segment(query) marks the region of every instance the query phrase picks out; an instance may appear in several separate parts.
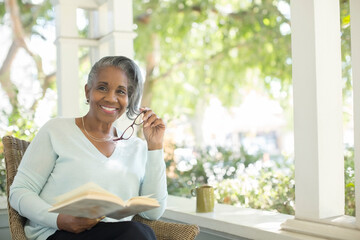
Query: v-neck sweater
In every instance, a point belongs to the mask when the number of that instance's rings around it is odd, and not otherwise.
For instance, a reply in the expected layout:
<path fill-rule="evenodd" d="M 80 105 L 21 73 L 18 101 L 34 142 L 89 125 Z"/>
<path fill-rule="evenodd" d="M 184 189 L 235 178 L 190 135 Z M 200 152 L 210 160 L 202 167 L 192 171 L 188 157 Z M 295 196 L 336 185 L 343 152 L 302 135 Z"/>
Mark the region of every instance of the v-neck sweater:
<path fill-rule="evenodd" d="M 166 176 L 166 169 L 163 156 L 163 150 L 148 151 L 146 142 L 134 136 L 128 140 L 118 141 L 114 150 L 110 157 L 106 157 L 92 144 L 75 123 L 75 118 L 56 118 L 47 122 L 39 131 L 27 149 L 18 168 L 18 171 L 10 188 L 10 205 L 22 215 L 28 219 L 25 226 L 25 232 L 28 239 L 45 240 L 57 230 L 57 220 L 58 214 L 48 212 L 56 197 L 89 182 L 93 182 L 123 199 L 127 200 L 135 196 L 150 195 L 159 201 L 161 207 L 139 214 L 147 219 L 158 219 L 165 211 L 167 195 Z M 103 221 L 117 221 L 106 217 Z M 120 220 L 131 220 L 131 216 Z"/>

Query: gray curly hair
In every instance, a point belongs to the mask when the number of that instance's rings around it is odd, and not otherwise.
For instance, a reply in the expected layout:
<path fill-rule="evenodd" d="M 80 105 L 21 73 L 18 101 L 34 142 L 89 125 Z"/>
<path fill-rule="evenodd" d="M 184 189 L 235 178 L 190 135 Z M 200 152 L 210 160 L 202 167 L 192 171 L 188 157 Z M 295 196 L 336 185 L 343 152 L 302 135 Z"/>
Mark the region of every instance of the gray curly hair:
<path fill-rule="evenodd" d="M 88 78 L 87 84 L 90 89 L 94 82 L 97 77 L 100 70 L 107 67 L 115 67 L 122 70 L 126 75 L 128 79 L 128 104 L 126 113 L 128 118 L 133 119 L 133 116 L 139 113 L 139 110 L 138 110 L 143 90 L 143 81 L 141 73 L 139 68 L 136 63 L 132 60 L 126 57 L 122 56 L 108 56 L 102 58 L 94 64 L 89 73 Z"/>

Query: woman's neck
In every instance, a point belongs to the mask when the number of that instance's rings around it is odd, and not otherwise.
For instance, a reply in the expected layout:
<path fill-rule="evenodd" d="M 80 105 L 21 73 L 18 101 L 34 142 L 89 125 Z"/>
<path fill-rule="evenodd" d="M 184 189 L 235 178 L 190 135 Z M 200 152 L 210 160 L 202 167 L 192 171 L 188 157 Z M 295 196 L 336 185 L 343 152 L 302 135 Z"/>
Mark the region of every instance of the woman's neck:
<path fill-rule="evenodd" d="M 96 118 L 91 116 L 91 115 L 88 114 L 83 117 L 84 125 L 84 127 L 88 132 L 100 134 L 105 136 L 109 136 L 109 135 L 113 136 L 114 135 L 114 131 L 113 126 L 112 127 L 113 122 L 105 122 L 101 121 Z"/>

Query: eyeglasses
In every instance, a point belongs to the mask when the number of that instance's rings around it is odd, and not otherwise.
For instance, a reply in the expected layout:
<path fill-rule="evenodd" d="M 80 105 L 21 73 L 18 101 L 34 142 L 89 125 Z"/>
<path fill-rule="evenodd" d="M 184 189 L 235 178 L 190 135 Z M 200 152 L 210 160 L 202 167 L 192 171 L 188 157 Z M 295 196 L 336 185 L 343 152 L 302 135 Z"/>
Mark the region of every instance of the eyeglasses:
<path fill-rule="evenodd" d="M 131 125 L 125 129 L 121 136 L 117 138 L 114 138 L 113 141 L 126 140 L 127 140 L 133 135 L 134 131 L 134 125 L 138 126 L 142 124 L 144 122 L 143 118 L 144 118 L 145 111 L 143 111 L 136 117 Z"/>

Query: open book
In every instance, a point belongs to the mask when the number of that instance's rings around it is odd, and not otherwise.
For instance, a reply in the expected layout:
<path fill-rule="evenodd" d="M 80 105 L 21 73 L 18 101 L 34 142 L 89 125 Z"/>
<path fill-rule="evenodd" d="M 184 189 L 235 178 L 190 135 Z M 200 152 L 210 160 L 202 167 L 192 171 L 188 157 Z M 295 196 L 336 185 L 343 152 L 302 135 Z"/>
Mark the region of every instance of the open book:
<path fill-rule="evenodd" d="M 126 201 L 123 200 L 117 196 L 103 189 L 95 183 L 91 182 L 55 198 L 56 202 L 48 211 L 51 212 L 66 214 L 78 217 L 97 218 L 104 216 L 110 217 L 115 219 L 119 219 L 152 209 L 160 206 L 157 200 L 149 197 L 150 196 L 142 196 L 134 197 Z"/>

